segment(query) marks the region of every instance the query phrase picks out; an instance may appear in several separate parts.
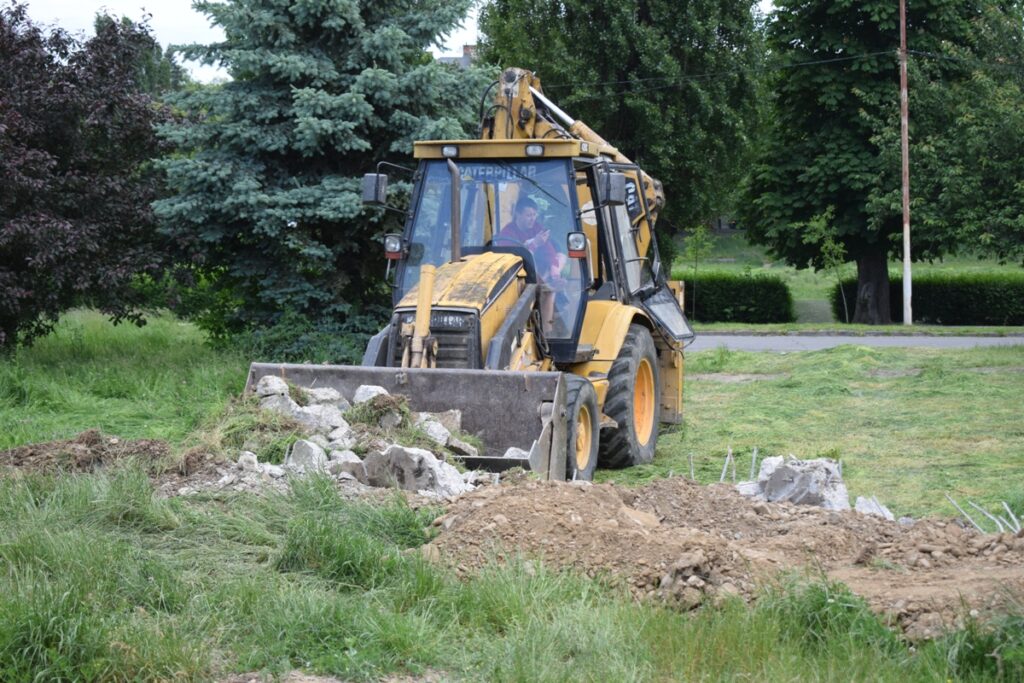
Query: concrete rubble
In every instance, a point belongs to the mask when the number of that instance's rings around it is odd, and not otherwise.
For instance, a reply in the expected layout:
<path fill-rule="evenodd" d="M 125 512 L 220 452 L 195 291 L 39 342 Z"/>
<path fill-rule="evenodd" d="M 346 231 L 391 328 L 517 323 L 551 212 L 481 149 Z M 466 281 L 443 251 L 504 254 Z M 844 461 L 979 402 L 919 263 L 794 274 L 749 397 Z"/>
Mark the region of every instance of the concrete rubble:
<path fill-rule="evenodd" d="M 368 483 L 373 486 L 397 486 L 405 490 L 415 491 L 423 495 L 434 495 L 442 497 L 451 497 L 473 490 L 475 487 L 464 480 L 462 474 L 453 466 L 436 458 L 433 453 L 424 449 L 392 445 L 382 452 L 377 451 L 369 453 L 364 461 Z"/>
<path fill-rule="evenodd" d="M 447 498 L 471 491 L 479 485 L 494 483 L 494 475 L 460 471 L 446 460 L 447 455 L 477 456 L 477 448 L 456 436 L 461 427 L 461 411 L 450 410 L 439 413 L 412 413 L 412 426 L 433 445 L 430 450 L 394 443 L 394 432 L 408 423 L 400 406 L 383 402 L 375 425 L 351 424 L 345 418 L 346 410 L 389 394 L 383 387 L 369 385 L 359 386 L 350 400 L 331 387 L 296 388 L 280 377 L 270 375 L 260 378 L 255 387 L 261 408 L 291 418 L 299 424 L 302 435 L 285 452 L 282 466 L 260 461 L 256 454 L 249 451 L 241 452 L 235 469 L 225 470 L 217 486 L 222 489 L 245 490 L 262 486 L 287 487 L 288 478 L 322 474 L 353 486 L 397 487 L 427 496 Z M 369 447 L 365 459 L 359 455 Z M 384 434 L 372 430 L 379 426 Z"/>
<path fill-rule="evenodd" d="M 858 512 L 862 514 L 879 516 L 890 521 L 895 521 L 895 517 L 891 511 L 874 497 L 868 498 L 862 496 L 858 496 L 855 502 L 854 509 Z"/>
<path fill-rule="evenodd" d="M 815 506 L 837 511 L 851 510 L 849 495 L 842 478 L 841 468 L 838 462 L 825 458 L 802 460 L 792 457 L 766 457 L 762 462 L 756 481 L 745 481 L 737 483 L 734 488 L 742 495 L 770 502 L 789 502 L 794 504 Z M 853 509 L 862 514 L 879 516 L 892 521 L 895 516 L 875 498 L 858 497 Z"/>

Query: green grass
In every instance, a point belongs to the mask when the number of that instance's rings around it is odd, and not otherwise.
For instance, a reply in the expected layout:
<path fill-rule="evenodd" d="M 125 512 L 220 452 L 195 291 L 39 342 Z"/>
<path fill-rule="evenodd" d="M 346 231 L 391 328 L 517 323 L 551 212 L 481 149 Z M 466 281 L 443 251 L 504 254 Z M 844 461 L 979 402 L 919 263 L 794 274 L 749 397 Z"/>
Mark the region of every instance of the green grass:
<path fill-rule="evenodd" d="M 712 253 L 698 268 L 706 271 L 715 270 L 733 272 L 749 271 L 756 273 L 774 274 L 782 278 L 791 289 L 799 322 L 826 323 L 832 320 L 830 308 L 827 303 L 830 293 L 836 282 L 836 273 L 816 272 L 812 269 L 797 269 L 769 256 L 764 248 L 747 243 L 744 233 L 714 235 L 715 244 Z M 942 272 L 1021 272 L 1020 264 L 1013 263 L 1001 264 L 990 259 L 981 259 L 969 256 L 946 257 L 942 261 L 914 263 L 912 267 L 915 274 Z M 674 278 L 683 279 L 692 271 L 692 263 L 685 263 L 680 255 L 673 264 L 672 273 Z M 856 265 L 849 262 L 839 269 L 842 277 L 856 277 Z M 889 267 L 892 272 L 901 272 L 902 263 L 892 262 Z"/>
<path fill-rule="evenodd" d="M 1024 346 L 957 350 L 897 349 L 845 346 L 822 351 L 785 354 L 731 352 L 723 348 L 688 354 L 684 395 L 685 425 L 661 436 L 653 464 L 620 471 L 599 471 L 597 478 L 635 484 L 670 473 L 689 473 L 688 457 L 692 452 L 699 481 L 718 481 L 727 448 L 734 448 L 740 479 L 747 476 L 753 448 L 759 448 L 759 457 L 793 454 L 804 459 L 824 456 L 841 459 L 850 495 L 875 495 L 897 514 L 956 514 L 942 494 L 986 504 L 1024 499 L 1024 483 L 1019 476 L 1024 466 Z M 770 375 L 767 380 L 730 383 L 714 379 L 741 373 Z"/>
<path fill-rule="evenodd" d="M 37 341 L 33 347 L 19 350 L 12 358 L 0 358 L 0 449 L 20 444 L 67 438 L 92 427 L 126 438 L 156 438 L 180 442 L 203 421 L 222 411 L 230 396 L 240 394 L 246 378 L 247 360 L 234 353 L 215 351 L 204 344 L 202 335 L 194 326 L 167 316 L 152 318 L 145 327 L 114 326 L 97 313 L 85 311 L 68 314 L 60 322 L 57 332 Z"/>
<path fill-rule="evenodd" d="M 997 680 L 996 651 L 1003 657 L 1003 680 L 1016 680 L 1024 667 L 1019 615 L 991 628 L 975 625 L 936 643 L 909 648 L 842 586 L 802 581 L 769 591 L 753 608 L 736 601 L 686 614 L 635 601 L 618 589 L 587 578 L 521 562 L 491 567 L 464 582 L 422 559 L 416 547 L 426 539 L 423 529 L 436 510 L 411 510 L 400 497 L 377 505 L 343 499 L 326 479 L 310 479 L 286 495 L 159 500 L 144 475 L 129 468 L 104 474 L 0 480 L 0 680 L 211 680 L 229 673 L 258 670 L 277 675 L 296 668 L 351 680 L 376 680 L 392 673 L 442 672 L 446 680 L 546 681 L 786 680 L 840 681 Z"/>
<path fill-rule="evenodd" d="M 912 335 L 935 336 L 1024 336 L 1024 326 L 951 326 L 916 324 L 912 326 L 896 325 L 872 325 L 817 322 L 763 324 L 729 323 L 696 323 L 694 327 L 698 335 L 705 334 L 777 335 L 782 334 L 873 336 L 899 336 Z"/>

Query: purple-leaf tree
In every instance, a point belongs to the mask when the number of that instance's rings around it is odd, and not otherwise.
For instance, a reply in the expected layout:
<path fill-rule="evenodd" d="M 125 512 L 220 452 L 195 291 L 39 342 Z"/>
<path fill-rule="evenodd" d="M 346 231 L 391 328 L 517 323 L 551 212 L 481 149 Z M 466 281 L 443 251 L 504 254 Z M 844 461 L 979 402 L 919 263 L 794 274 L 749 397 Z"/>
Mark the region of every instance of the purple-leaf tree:
<path fill-rule="evenodd" d="M 147 162 L 161 151 L 152 126 L 168 115 L 140 87 L 140 67 L 156 45 L 145 23 L 98 21 L 95 36 L 82 42 L 59 28 L 43 29 L 29 21 L 25 4 L 0 6 L 0 300 L 0 350 L 9 350 L 49 331 L 63 311 L 76 306 L 95 306 L 117 321 L 128 319 L 141 323 L 141 296 L 134 285 L 140 276 L 159 274 L 164 262 L 150 207 L 157 194 L 160 181 Z"/>

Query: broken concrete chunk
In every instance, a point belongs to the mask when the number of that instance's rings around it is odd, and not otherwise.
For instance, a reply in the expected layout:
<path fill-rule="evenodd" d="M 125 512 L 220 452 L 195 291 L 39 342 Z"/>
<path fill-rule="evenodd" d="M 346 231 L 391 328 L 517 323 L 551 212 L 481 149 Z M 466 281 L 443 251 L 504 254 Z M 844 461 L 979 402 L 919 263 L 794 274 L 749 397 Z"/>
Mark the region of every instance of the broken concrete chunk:
<path fill-rule="evenodd" d="M 477 457 L 479 453 L 478 449 L 474 446 L 459 439 L 453 436 L 449 436 L 447 443 L 447 446 L 454 454 L 466 457 Z"/>
<path fill-rule="evenodd" d="M 313 405 L 298 408 L 293 416 L 299 421 L 313 429 L 318 433 L 327 434 L 340 427 L 348 425 L 338 408 L 332 405 Z"/>
<path fill-rule="evenodd" d="M 290 417 L 294 417 L 296 412 L 301 407 L 287 395 L 270 395 L 260 400 L 260 408 L 274 412 Z"/>
<path fill-rule="evenodd" d="M 440 446 L 445 446 L 451 436 L 450 431 L 442 424 L 427 413 L 418 413 L 416 419 L 415 425 L 429 437 L 429 438 Z"/>
<path fill-rule="evenodd" d="M 361 385 L 356 391 L 353 398 L 353 404 L 358 405 L 368 401 L 376 396 L 383 395 L 388 395 L 389 392 L 381 386 L 373 385 Z"/>
<path fill-rule="evenodd" d="M 398 428 L 402 422 L 402 414 L 395 410 L 388 410 L 381 415 L 378 420 L 378 423 L 381 428 L 385 430 L 393 430 Z"/>
<path fill-rule="evenodd" d="M 297 440 L 291 447 L 285 460 L 285 467 L 301 473 L 307 473 L 324 471 L 328 461 L 327 455 L 319 445 L 308 440 Z"/>
<path fill-rule="evenodd" d="M 866 498 L 859 495 L 855 502 L 854 510 L 863 514 L 878 516 L 882 517 L 890 521 L 895 521 L 894 515 L 887 507 L 883 505 L 874 498 Z"/>
<path fill-rule="evenodd" d="M 367 484 L 367 478 L 366 469 L 362 460 L 352 450 L 336 450 L 330 452 L 327 466 L 327 470 L 333 475 L 338 475 L 344 472 L 349 474 L 356 478 L 360 483 Z"/>
<path fill-rule="evenodd" d="M 505 452 L 502 457 L 505 458 L 520 459 L 525 460 L 529 458 L 529 452 L 520 448 L 514 447 L 510 447 Z"/>
<path fill-rule="evenodd" d="M 256 385 L 255 389 L 258 396 L 262 397 L 275 396 L 288 396 L 289 392 L 288 386 L 284 379 L 273 375 L 267 375 L 260 378 Z"/>
<path fill-rule="evenodd" d="M 272 464 L 267 463 L 259 465 L 262 473 L 274 479 L 279 479 L 285 476 L 285 471 L 282 467 Z"/>
<path fill-rule="evenodd" d="M 751 497 L 757 497 L 761 496 L 761 484 L 756 481 L 743 481 L 736 484 L 734 487 L 737 492 L 744 496 Z"/>
<path fill-rule="evenodd" d="M 364 460 L 368 483 L 374 486 L 387 486 L 396 485 L 403 489 L 413 491 L 426 491 L 442 497 L 453 496 L 472 490 L 473 486 L 465 482 L 458 470 L 449 464 L 439 460 L 429 451 L 423 449 L 392 445 L 383 452 L 371 452 Z"/>
<path fill-rule="evenodd" d="M 776 458 L 766 458 L 762 465 L 759 481 L 763 481 L 763 494 L 769 502 L 787 501 L 798 504 L 817 506 L 832 510 L 850 510 L 848 493 L 839 471 L 838 463 L 830 459 L 800 460 L 792 458 L 780 464 L 775 463 Z M 766 480 L 760 479 L 766 474 L 767 469 L 769 473 Z"/>
<path fill-rule="evenodd" d="M 237 462 L 239 469 L 246 471 L 258 471 L 259 462 L 256 454 L 249 451 L 243 451 L 240 456 Z"/>
<path fill-rule="evenodd" d="M 321 387 L 317 388 L 303 388 L 310 402 L 317 404 L 325 404 L 334 403 L 342 399 L 341 394 L 335 389 L 328 387 Z"/>

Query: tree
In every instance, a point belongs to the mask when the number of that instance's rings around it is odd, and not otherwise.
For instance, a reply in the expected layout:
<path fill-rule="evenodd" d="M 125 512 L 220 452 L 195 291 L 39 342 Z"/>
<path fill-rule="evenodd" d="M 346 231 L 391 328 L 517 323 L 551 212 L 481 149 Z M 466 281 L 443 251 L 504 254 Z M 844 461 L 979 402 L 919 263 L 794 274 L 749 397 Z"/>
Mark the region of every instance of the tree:
<path fill-rule="evenodd" d="M 774 112 L 748 186 L 743 219 L 750 237 L 797 267 L 824 266 L 821 240 L 805 240 L 801 229 L 832 207 L 835 236 L 858 268 L 858 292 L 853 322 L 877 324 L 890 322 L 888 258 L 900 253 L 901 214 L 898 201 L 900 171 L 898 137 L 879 133 L 898 122 L 898 4 L 887 0 L 785 0 L 778 2 L 767 29 L 767 44 L 774 61 L 770 83 L 775 94 Z M 984 9 L 1001 3 L 953 0 L 908 5 L 908 43 L 914 51 L 943 54 L 951 44 L 976 49 Z M 918 258 L 935 257 L 949 246 L 935 231 L 914 230 L 914 255 Z M 948 82 L 964 80 L 964 65 L 952 60 L 934 60 L 928 67 L 931 77 Z M 911 99 L 913 126 L 919 111 Z M 913 140 L 921 133 L 912 127 Z"/>
<path fill-rule="evenodd" d="M 219 86 L 180 93 L 171 100 L 190 120 L 163 128 L 161 134 L 179 150 L 161 161 L 172 195 L 154 204 L 165 231 L 177 246 L 179 263 L 188 264 L 205 279 L 217 308 L 208 309 L 202 321 L 208 329 L 230 335 L 268 328 L 282 322 L 343 333 L 385 295 L 380 235 L 398 226 L 395 217 L 363 209 L 360 192 L 361 175 L 376 170 L 379 160 L 408 161 L 414 139 L 462 137 L 475 120 L 474 104 L 483 83 L 475 76 L 435 62 L 425 50 L 463 19 L 471 0 L 377 0 L 233 0 L 227 3 L 197 2 L 193 5 L 226 31 L 224 43 L 182 48 L 185 57 L 225 66 L 234 80 Z"/>
<path fill-rule="evenodd" d="M 160 245 L 149 206 L 159 187 L 156 175 L 147 171 L 146 160 L 160 152 L 152 126 L 165 115 L 140 88 L 137 66 L 139 56 L 157 46 L 144 23 L 105 22 L 93 38 L 81 43 L 60 29 L 42 30 L 28 19 L 26 5 L 10 4 L 0 9 L 0 123 L 0 348 L 9 350 L 50 330 L 62 312 L 76 305 L 93 305 L 119 319 L 141 320 L 139 295 L 132 285 L 139 273 L 156 273 L 161 269 Z"/>
<path fill-rule="evenodd" d="M 751 10 L 757 3 L 726 0 L 631 0 L 488 0 L 481 11 L 482 57 L 493 64 L 529 68 L 541 76 L 545 91 L 566 111 L 579 118 L 665 184 L 667 199 L 659 232 L 668 237 L 665 227 L 672 223 L 688 229 L 732 207 L 734 192 L 747 167 L 750 134 L 758 126 L 759 69 L 763 55 Z"/>
<path fill-rule="evenodd" d="M 147 46 L 140 46 L 135 58 L 136 83 L 142 91 L 153 96 L 159 96 L 170 91 L 177 90 L 191 84 L 191 80 L 187 72 L 173 60 L 172 48 L 163 48 L 154 40 Z M 98 35 L 111 29 L 110 24 L 119 23 L 123 29 L 128 30 L 135 23 L 128 17 L 115 18 L 107 14 L 98 13 L 94 23 L 94 32 Z M 147 23 L 151 15 L 147 14 L 144 19 Z"/>
<path fill-rule="evenodd" d="M 989 4 L 975 22 L 974 43 L 967 45 L 946 44 L 942 55 L 914 53 L 909 67 L 912 86 L 911 172 L 912 232 L 929 236 L 920 246 L 915 239 L 912 250 L 919 258 L 935 258 L 946 254 L 967 253 L 996 256 L 1001 259 L 1024 258 L 1024 2 Z M 885 181 L 870 197 L 869 208 L 875 215 L 898 210 L 900 198 L 898 184 L 898 127 L 894 121 L 880 121 L 876 138 L 887 172 Z M 936 63 L 952 62 L 958 70 L 954 77 L 935 70 Z"/>

